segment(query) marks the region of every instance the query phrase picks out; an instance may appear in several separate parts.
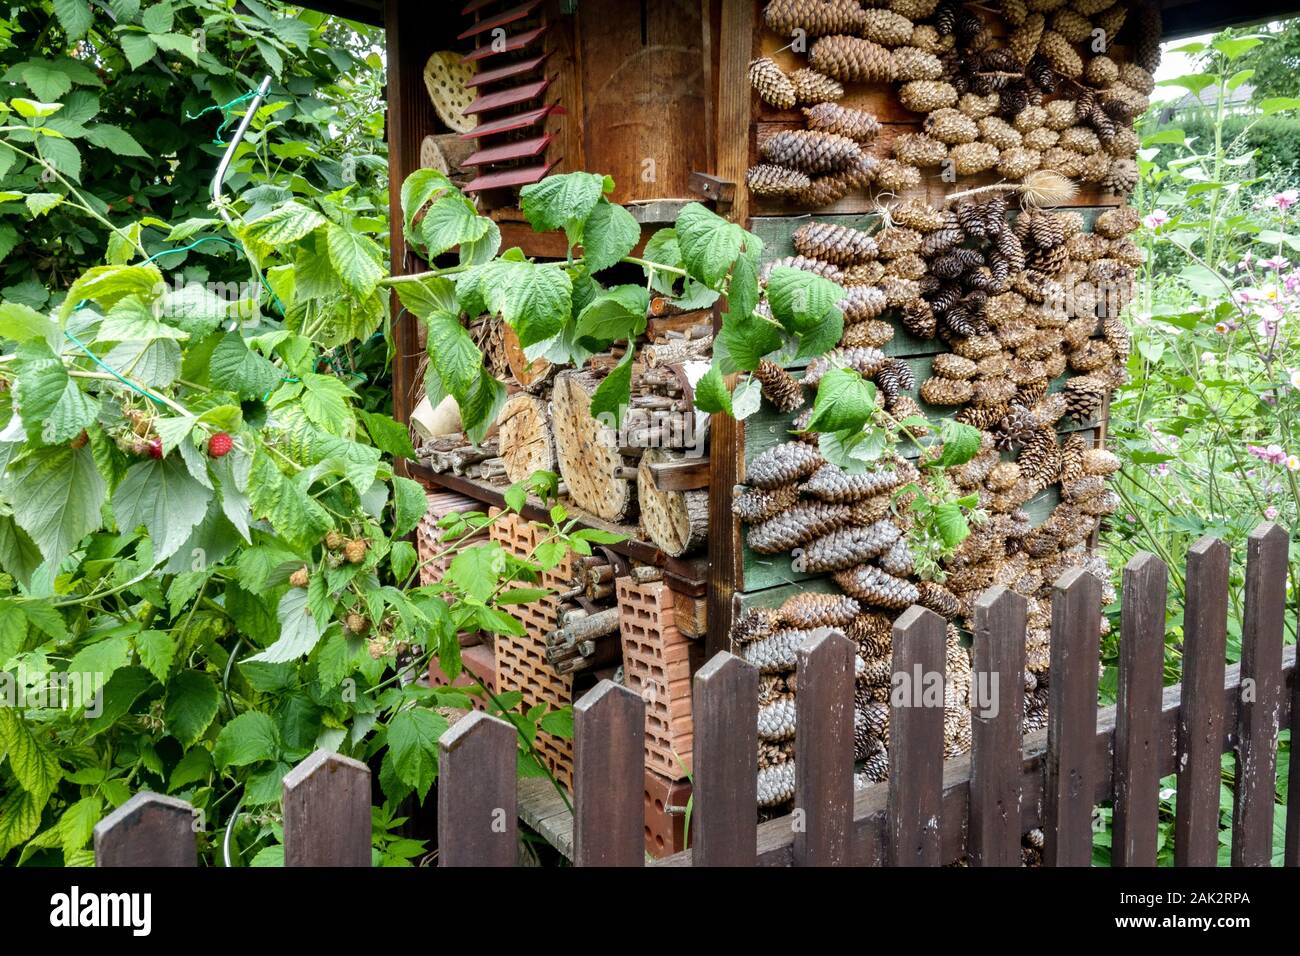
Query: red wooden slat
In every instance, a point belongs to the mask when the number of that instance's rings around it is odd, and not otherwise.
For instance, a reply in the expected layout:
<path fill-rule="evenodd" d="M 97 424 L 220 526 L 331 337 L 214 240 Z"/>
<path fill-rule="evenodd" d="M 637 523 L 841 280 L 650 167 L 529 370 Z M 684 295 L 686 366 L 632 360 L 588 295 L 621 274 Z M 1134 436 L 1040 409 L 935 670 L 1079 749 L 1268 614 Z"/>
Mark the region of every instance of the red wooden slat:
<path fill-rule="evenodd" d="M 558 104 L 552 105 L 504 117 L 480 125 L 470 132 L 461 135 L 461 139 L 477 139 L 487 136 L 523 129 L 533 125 L 550 114 L 563 115 L 567 110 Z"/>
<path fill-rule="evenodd" d="M 479 176 L 464 187 L 464 192 L 476 192 L 494 189 L 526 185 L 539 181 L 545 177 L 558 160 L 538 165 L 495 172 Z"/>
<path fill-rule="evenodd" d="M 461 11 L 462 15 L 468 15 L 477 11 L 497 1 L 498 0 L 470 0 Z"/>
<path fill-rule="evenodd" d="M 457 36 L 457 40 L 464 40 L 500 26 L 515 22 L 528 16 L 541 4 L 542 0 L 529 0 L 529 2 L 480 21 Z"/>
<path fill-rule="evenodd" d="M 549 51 L 538 56 L 518 61 L 499 68 L 478 73 L 465 82 L 467 87 L 479 87 L 526 73 L 537 67 L 545 61 L 550 55 Z"/>
<path fill-rule="evenodd" d="M 543 35 L 548 28 L 547 24 L 506 39 L 504 43 L 486 45 L 478 48 L 462 57 L 462 62 L 476 62 L 501 53 L 512 52 L 524 48 Z"/>
<path fill-rule="evenodd" d="M 508 143 L 499 146 L 478 150 L 461 163 L 462 168 L 484 165 L 537 156 L 543 153 L 554 137 L 548 133 L 540 137 Z"/>
<path fill-rule="evenodd" d="M 548 78 L 510 89 L 497 91 L 479 96 L 463 111 L 467 114 L 472 115 L 538 100 L 545 92 L 552 80 Z"/>

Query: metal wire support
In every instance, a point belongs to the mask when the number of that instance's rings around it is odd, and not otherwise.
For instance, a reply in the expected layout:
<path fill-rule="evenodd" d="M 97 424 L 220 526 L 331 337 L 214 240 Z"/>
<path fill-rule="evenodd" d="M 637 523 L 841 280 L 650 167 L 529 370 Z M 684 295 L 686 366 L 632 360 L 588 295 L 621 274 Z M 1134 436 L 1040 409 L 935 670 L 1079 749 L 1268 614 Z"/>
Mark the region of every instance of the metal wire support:
<path fill-rule="evenodd" d="M 229 227 L 233 227 L 234 223 L 224 206 L 222 193 L 225 179 L 236 149 L 242 140 L 255 114 L 269 91 L 272 79 L 268 74 L 263 79 L 242 119 L 227 146 L 212 181 L 211 190 L 211 198 L 219 214 Z"/>

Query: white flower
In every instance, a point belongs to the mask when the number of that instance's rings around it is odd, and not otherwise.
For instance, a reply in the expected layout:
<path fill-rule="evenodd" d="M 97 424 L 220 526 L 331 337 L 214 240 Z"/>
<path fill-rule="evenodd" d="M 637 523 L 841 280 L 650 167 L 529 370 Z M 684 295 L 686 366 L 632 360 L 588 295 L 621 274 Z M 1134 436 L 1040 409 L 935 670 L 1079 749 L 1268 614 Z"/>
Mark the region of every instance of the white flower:
<path fill-rule="evenodd" d="M 1291 387 L 1295 389 L 1300 389 L 1300 369 L 1294 369 L 1289 372 L 1289 379 Z"/>
<path fill-rule="evenodd" d="M 1293 455 L 1288 455 L 1285 460 L 1285 464 L 1288 470 L 1292 472 L 1300 471 L 1300 457 Z"/>

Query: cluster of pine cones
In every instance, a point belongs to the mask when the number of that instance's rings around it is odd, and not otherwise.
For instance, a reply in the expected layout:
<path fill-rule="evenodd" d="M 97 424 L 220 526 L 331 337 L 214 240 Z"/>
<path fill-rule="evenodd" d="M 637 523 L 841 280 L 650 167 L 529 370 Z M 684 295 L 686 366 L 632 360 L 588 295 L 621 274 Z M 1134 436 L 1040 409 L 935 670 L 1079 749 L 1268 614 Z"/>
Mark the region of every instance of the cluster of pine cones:
<path fill-rule="evenodd" d="M 783 199 L 809 209 L 833 204 L 856 187 L 897 194 L 920 184 L 927 168 L 963 176 L 991 173 L 1016 182 L 1041 169 L 1126 195 L 1137 183 L 1135 119 L 1147 109 L 1159 59 L 1160 13 L 1152 0 L 1000 0 L 1000 15 L 1010 33 L 996 38 L 987 20 L 961 0 L 893 0 L 865 10 L 854 0 L 771 0 L 765 11 L 765 26 L 786 39 L 802 30 L 810 41 L 809 66 L 786 72 L 769 56 L 752 62 L 750 80 L 761 99 L 779 110 L 803 107 L 807 130 L 785 130 L 760 145 L 763 162 L 749 170 L 746 183 L 754 196 Z M 925 115 L 920 130 L 895 136 L 888 159 L 848 153 L 855 143 L 860 151 L 874 141 L 880 125 L 872 114 L 839 103 L 846 95 L 845 83 L 895 83 L 899 101 L 909 111 Z M 1124 28 L 1137 56 L 1124 64 L 1094 50 L 1100 37 L 1106 50 Z"/>

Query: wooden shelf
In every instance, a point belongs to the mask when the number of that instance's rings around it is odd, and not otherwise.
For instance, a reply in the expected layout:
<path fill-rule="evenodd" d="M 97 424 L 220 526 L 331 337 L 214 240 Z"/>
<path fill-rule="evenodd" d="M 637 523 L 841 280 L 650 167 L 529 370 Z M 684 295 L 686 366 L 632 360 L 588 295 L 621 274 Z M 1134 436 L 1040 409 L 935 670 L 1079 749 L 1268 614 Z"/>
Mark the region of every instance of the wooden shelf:
<path fill-rule="evenodd" d="M 649 542 L 637 539 L 638 527 L 605 521 L 578 508 L 565 497 L 560 501 L 582 527 L 612 532 L 626 536 L 627 540 L 606 547 L 631 559 L 663 568 L 671 590 L 701 597 L 706 592 L 709 563 L 707 557 L 678 558 L 667 555 Z M 452 490 L 492 507 L 505 507 L 504 488 L 482 481 L 448 473 L 439 473 L 420 463 L 407 462 L 406 469 L 408 476 L 428 486 Z M 531 497 L 522 510 L 523 517 L 535 521 L 550 522 L 548 511 L 536 497 Z"/>

